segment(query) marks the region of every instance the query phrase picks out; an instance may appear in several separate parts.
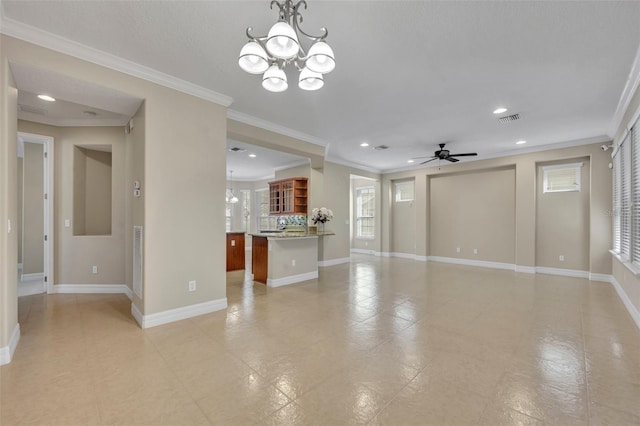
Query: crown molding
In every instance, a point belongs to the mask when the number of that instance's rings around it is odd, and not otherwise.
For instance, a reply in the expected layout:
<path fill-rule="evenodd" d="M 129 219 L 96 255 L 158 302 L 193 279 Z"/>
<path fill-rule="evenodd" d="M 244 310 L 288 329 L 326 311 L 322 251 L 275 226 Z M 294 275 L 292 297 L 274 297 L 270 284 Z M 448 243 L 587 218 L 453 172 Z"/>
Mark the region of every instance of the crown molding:
<path fill-rule="evenodd" d="M 368 172 L 373 173 L 379 174 L 384 173 L 379 169 L 378 169 L 353 162 L 344 159 L 338 158 L 332 156 L 328 156 L 325 158 L 325 162 L 329 162 L 341 165 Z"/>
<path fill-rule="evenodd" d="M 129 120 L 129 118 L 121 119 L 58 119 L 33 115 L 23 116 L 20 112 L 17 117 L 21 120 L 39 123 L 42 124 L 59 127 L 124 127 Z"/>
<path fill-rule="evenodd" d="M 617 132 L 621 125 L 630 126 L 635 121 L 633 120 L 629 123 L 623 123 L 622 121 L 633 97 L 640 85 L 640 46 L 637 51 L 628 77 L 626 83 L 619 100 L 609 128 L 608 134 L 611 138 L 615 137 Z M 638 113 L 637 111 L 635 115 L 637 117 Z"/>
<path fill-rule="evenodd" d="M 184 93 L 227 107 L 232 104 L 233 98 L 203 87 L 114 55 L 76 42 L 60 36 L 6 17 L 3 11 L 0 11 L 0 33 L 65 54 L 89 62 L 151 82 Z"/>
<path fill-rule="evenodd" d="M 579 146 L 611 142 L 611 138 L 605 135 L 588 138 L 573 140 L 559 143 L 549 144 L 527 148 L 505 150 L 500 152 L 481 154 L 475 159 L 466 159 L 463 163 L 469 163 L 473 162 L 504 157 L 515 156 L 533 153 Z M 382 170 L 381 174 L 389 174 L 393 173 L 424 169 L 435 167 L 441 167 L 442 164 L 438 165 L 436 161 L 434 164 L 427 166 L 417 165 L 406 167 Z M 461 162 L 457 164 L 463 164 Z"/>
<path fill-rule="evenodd" d="M 289 128 L 251 115 L 234 110 L 228 108 L 227 113 L 227 118 L 246 124 L 294 138 L 306 142 L 326 147 L 328 143 L 321 139 Z"/>

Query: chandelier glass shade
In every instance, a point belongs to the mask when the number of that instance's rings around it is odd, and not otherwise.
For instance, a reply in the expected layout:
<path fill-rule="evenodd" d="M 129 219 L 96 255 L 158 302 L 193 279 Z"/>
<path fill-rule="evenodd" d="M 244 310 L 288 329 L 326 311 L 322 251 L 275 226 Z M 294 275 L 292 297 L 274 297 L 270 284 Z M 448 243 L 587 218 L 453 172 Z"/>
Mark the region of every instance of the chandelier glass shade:
<path fill-rule="evenodd" d="M 252 74 L 263 74 L 263 86 L 266 90 L 274 92 L 281 92 L 287 89 L 288 85 L 285 70 L 288 65 L 292 64 L 300 72 L 299 79 L 299 87 L 304 90 L 316 90 L 321 88 L 324 84 L 323 74 L 331 72 L 335 67 L 335 56 L 330 46 L 325 42 L 328 32 L 325 27 L 321 29 L 322 34 L 318 36 L 313 36 L 306 33 L 298 26 L 303 19 L 298 10 L 302 7 L 307 8 L 306 0 L 300 0 L 296 3 L 292 0 L 272 0 L 271 9 L 276 5 L 279 9 L 279 20 L 271 28 L 266 36 L 253 36 L 251 27 L 247 28 L 246 33 L 249 40 L 241 50 L 238 62 L 240 67 L 245 71 Z M 301 42 L 302 37 L 310 43 L 308 54 Z"/>
<path fill-rule="evenodd" d="M 226 189 L 226 195 L 225 199 L 226 203 L 236 204 L 239 200 L 237 196 L 233 193 L 233 182 L 232 177 L 233 171 L 230 171 L 230 189 Z"/>

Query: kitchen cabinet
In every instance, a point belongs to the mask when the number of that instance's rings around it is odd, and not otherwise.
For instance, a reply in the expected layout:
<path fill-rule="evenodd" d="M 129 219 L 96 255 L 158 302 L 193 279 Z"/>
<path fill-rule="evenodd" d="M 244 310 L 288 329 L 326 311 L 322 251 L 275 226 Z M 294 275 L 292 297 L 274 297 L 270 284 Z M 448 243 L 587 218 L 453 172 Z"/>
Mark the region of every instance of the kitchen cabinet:
<path fill-rule="evenodd" d="M 294 177 L 269 183 L 269 211 L 270 215 L 298 214 L 307 215 L 308 211 L 307 201 L 308 199 L 308 179 L 304 177 Z"/>
<path fill-rule="evenodd" d="M 226 253 L 226 271 L 232 271 L 245 269 L 245 232 L 228 232 L 226 238 L 227 238 Z"/>

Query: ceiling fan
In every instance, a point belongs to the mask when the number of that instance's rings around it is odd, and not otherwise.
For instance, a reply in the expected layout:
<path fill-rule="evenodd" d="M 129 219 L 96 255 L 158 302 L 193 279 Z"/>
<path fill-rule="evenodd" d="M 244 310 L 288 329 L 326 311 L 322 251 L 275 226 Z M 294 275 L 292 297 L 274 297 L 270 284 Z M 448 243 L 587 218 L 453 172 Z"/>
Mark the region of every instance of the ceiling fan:
<path fill-rule="evenodd" d="M 454 157 L 471 156 L 476 156 L 478 153 L 468 153 L 450 154 L 449 150 L 444 149 L 446 143 L 439 143 L 440 150 L 434 151 L 434 156 L 424 157 L 416 157 L 413 159 L 429 158 L 429 159 L 419 164 L 424 164 L 432 161 L 437 159 L 442 160 L 446 160 L 452 162 L 456 162 L 461 161 Z"/>

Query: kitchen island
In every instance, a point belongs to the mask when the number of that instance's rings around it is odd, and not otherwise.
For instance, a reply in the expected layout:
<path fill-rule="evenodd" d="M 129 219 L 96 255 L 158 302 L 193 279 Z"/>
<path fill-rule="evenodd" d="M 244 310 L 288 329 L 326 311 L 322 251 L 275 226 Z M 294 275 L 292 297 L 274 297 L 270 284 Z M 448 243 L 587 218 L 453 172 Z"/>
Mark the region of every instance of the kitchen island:
<path fill-rule="evenodd" d="M 276 233 L 264 233 L 252 234 L 252 267 L 253 279 L 270 287 L 276 287 L 314 279 L 318 278 L 318 235 L 298 232 L 278 232 Z"/>

